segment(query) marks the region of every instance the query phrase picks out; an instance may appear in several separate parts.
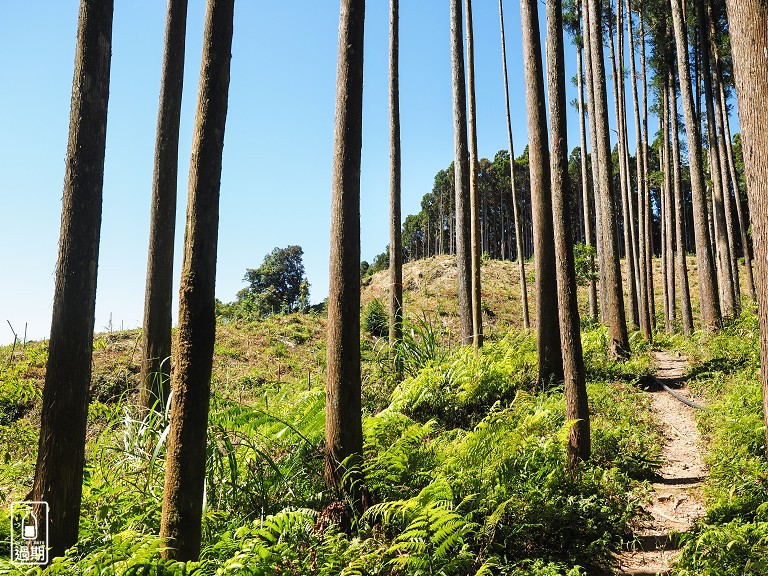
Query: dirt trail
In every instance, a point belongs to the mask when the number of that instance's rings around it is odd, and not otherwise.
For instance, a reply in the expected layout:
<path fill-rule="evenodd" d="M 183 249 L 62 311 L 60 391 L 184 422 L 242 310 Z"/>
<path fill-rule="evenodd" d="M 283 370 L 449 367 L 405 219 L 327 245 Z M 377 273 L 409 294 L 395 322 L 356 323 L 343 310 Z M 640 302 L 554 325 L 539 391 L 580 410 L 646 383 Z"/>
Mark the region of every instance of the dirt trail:
<path fill-rule="evenodd" d="M 635 533 L 639 542 L 637 549 L 625 551 L 617 557 L 616 574 L 640 576 L 668 575 L 672 561 L 678 552 L 668 538 L 671 532 L 686 532 L 705 511 L 700 494 L 700 485 L 707 473 L 699 447 L 701 440 L 695 423 L 695 410 L 676 399 L 659 386 L 649 389 L 652 413 L 660 425 L 666 442 L 661 452 L 662 466 L 660 470 L 661 479 L 654 483 L 650 503 L 646 509 L 652 517 L 645 520 Z M 656 377 L 670 387 L 675 388 L 683 383 L 682 379 L 687 363 L 687 358 L 672 356 L 664 352 L 655 352 Z M 683 387 L 678 393 L 690 399 L 690 392 Z"/>

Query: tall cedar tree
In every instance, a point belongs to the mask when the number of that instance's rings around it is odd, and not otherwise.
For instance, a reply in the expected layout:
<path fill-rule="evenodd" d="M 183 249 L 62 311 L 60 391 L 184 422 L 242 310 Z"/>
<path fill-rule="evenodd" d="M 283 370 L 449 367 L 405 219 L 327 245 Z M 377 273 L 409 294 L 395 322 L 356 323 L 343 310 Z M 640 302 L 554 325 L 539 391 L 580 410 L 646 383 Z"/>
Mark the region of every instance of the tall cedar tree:
<path fill-rule="evenodd" d="M 401 223 L 401 155 L 400 132 L 399 91 L 399 0 L 390 0 L 389 73 L 390 152 L 390 271 L 389 343 L 393 361 L 399 375 L 399 365 L 396 359 L 397 350 L 402 338 L 403 309 L 402 304 L 402 267 L 403 261 Z"/>
<path fill-rule="evenodd" d="M 499 0 L 500 29 L 505 99 L 506 116 L 509 147 L 510 169 L 510 179 L 513 208 L 513 223 L 515 231 L 516 244 L 523 319 L 523 326 L 526 331 L 530 328 L 530 322 L 525 265 L 525 259 L 523 255 L 523 243 L 519 205 L 515 175 L 516 167 L 515 161 L 510 106 L 508 75 L 506 55 L 506 47 L 504 23 L 503 0 Z M 502 224 L 502 239 L 503 235 L 503 222 Z"/>
<path fill-rule="evenodd" d="M 734 291 L 733 271 L 731 267 L 730 251 L 725 216 L 723 185 L 720 168 L 719 148 L 716 134 L 714 104 L 714 93 L 712 83 L 709 40 L 709 26 L 703 0 L 697 0 L 696 4 L 700 47 L 702 76 L 704 83 L 704 95 L 707 131 L 707 143 L 710 153 L 710 175 L 713 185 L 713 219 L 714 225 L 717 262 L 720 283 L 721 309 L 722 314 L 727 317 L 733 317 L 737 312 L 737 306 Z"/>
<path fill-rule="evenodd" d="M 735 160 L 732 145 L 728 110 L 723 83 L 721 80 L 719 93 L 720 105 L 720 111 L 723 118 L 726 148 L 727 152 L 726 156 L 732 187 L 734 191 L 734 196 L 738 223 L 743 254 L 745 262 L 745 266 L 746 278 L 751 300 L 756 303 L 756 295 L 753 271 L 752 259 L 750 253 L 747 232 L 748 227 L 747 216 L 744 212 L 742 200 L 735 168 Z"/>
<path fill-rule="evenodd" d="M 81 501 L 89 387 L 91 378 L 97 272 L 101 219 L 103 181 L 110 74 L 113 8 L 113 0 L 81 0 L 79 11 L 60 237 L 51 330 L 42 403 L 39 443 L 32 500 L 47 502 L 50 507 L 48 534 L 49 558 L 60 556 L 77 541 Z"/>
<path fill-rule="evenodd" d="M 638 221 L 637 229 L 638 247 L 636 255 L 639 277 L 639 289 L 638 300 L 640 327 L 646 340 L 650 342 L 652 337 L 649 303 L 647 260 L 645 256 L 646 236 L 645 230 L 646 206 L 645 176 L 644 174 L 642 129 L 637 88 L 637 77 L 635 61 L 635 45 L 633 19 L 630 4 L 630 0 L 626 0 L 627 30 L 629 45 L 631 89 L 633 104 L 636 146 L 636 169 L 637 191 Z"/>
<path fill-rule="evenodd" d="M 689 65 L 687 37 L 679 0 L 670 0 L 677 53 L 677 68 L 688 143 L 694 230 L 700 297 L 701 320 L 703 330 L 712 332 L 719 328 L 721 319 L 708 222 L 705 185 L 701 152 L 701 136 L 695 108 Z"/>
<path fill-rule="evenodd" d="M 585 244 L 591 247 L 593 243 L 592 219 L 590 212 L 590 186 L 587 162 L 587 150 L 584 93 L 583 58 L 584 46 L 584 36 L 580 34 L 576 42 L 577 70 L 577 102 L 579 118 L 580 138 L 580 152 L 582 187 L 582 202 L 585 238 Z M 588 291 L 589 313 L 592 322 L 597 321 L 598 316 L 596 279 L 593 275 L 589 281 Z M 592 274 L 595 270 L 594 256 L 590 254 L 589 259 L 589 269 Z M 581 25 L 581 1 L 578 1 L 578 14 L 579 30 Z"/>
<path fill-rule="evenodd" d="M 172 398 L 160 535 L 169 546 L 162 553 L 164 557 L 184 561 L 196 560 L 199 556 L 201 537 L 201 519 L 205 486 L 206 446 L 212 363 L 215 334 L 215 284 L 219 215 L 219 203 L 224 135 L 227 115 L 234 8 L 234 0 L 208 0 L 205 19 L 202 60 L 190 166 L 184 250 L 179 297 L 179 319 L 172 380 Z"/>
<path fill-rule="evenodd" d="M 595 231 L 600 295 L 598 299 L 601 321 L 605 322 L 607 317 L 607 291 L 605 253 L 604 249 L 601 211 L 601 204 L 599 166 L 597 150 L 597 126 L 596 122 L 592 58 L 589 8 L 587 4 L 583 2 L 582 21 L 582 33 L 584 40 L 585 56 L 584 60 L 589 126 L 589 136 L 591 144 L 591 170 L 595 208 Z"/>
<path fill-rule="evenodd" d="M 538 382 L 563 381 L 563 360 L 560 348 L 561 343 L 558 310 L 557 277 L 556 272 L 549 154 L 547 138 L 547 120 L 546 116 L 537 0 L 520 0 L 527 114 L 528 121 L 530 184 L 534 243 L 539 365 Z"/>
<path fill-rule="evenodd" d="M 673 248 L 673 228 L 672 173 L 670 130 L 670 115 L 667 78 L 666 72 L 662 69 L 660 73 L 662 81 L 659 91 L 663 109 L 663 144 L 662 167 L 664 175 L 662 194 L 662 216 L 663 276 L 665 283 L 664 289 L 665 305 L 665 328 L 667 332 L 673 332 L 676 318 L 675 293 L 675 282 Z"/>
<path fill-rule="evenodd" d="M 476 350 L 482 346 L 483 340 L 481 294 L 481 247 L 479 211 L 478 166 L 475 86 L 474 65 L 474 44 L 473 33 L 472 4 L 471 0 L 465 0 L 465 14 L 467 61 L 468 120 L 470 183 L 470 216 L 472 295 L 473 344 Z M 515 161 L 511 157 L 510 162 Z"/>
<path fill-rule="evenodd" d="M 641 80 L 643 97 L 642 120 L 642 145 L 641 149 L 643 168 L 643 186 L 644 190 L 643 201 L 645 205 L 644 210 L 646 216 L 644 221 L 646 242 L 644 249 L 644 256 L 646 260 L 646 280 L 647 286 L 650 327 L 651 331 L 655 330 L 655 294 L 653 278 L 653 262 L 652 257 L 654 253 L 652 227 L 653 216 L 651 205 L 650 174 L 648 152 L 648 88 L 646 75 L 647 67 L 645 46 L 646 40 L 643 13 L 643 4 L 641 0 L 638 14 L 640 25 Z"/>
<path fill-rule="evenodd" d="M 463 49 L 462 20 L 462 0 L 450 0 L 450 26 L 454 143 L 455 156 L 454 161 L 454 170 L 456 218 L 456 252 L 458 275 L 458 287 L 459 315 L 461 331 L 461 343 L 467 345 L 473 343 L 472 285 L 471 264 L 471 231 L 470 170 L 468 152 L 467 123 L 467 112 Z"/>
<path fill-rule="evenodd" d="M 628 167 L 625 161 L 625 146 L 626 132 L 623 119 L 624 97 L 622 64 L 615 53 L 612 21 L 608 13 L 606 17 L 608 23 L 610 56 L 612 71 L 612 77 L 614 108 L 617 125 L 618 138 L 617 145 L 617 155 L 619 166 L 619 192 L 621 196 L 623 241 L 627 272 L 626 281 L 628 314 L 632 327 L 639 327 L 639 320 L 637 304 L 637 293 L 635 287 L 633 271 L 634 269 L 632 233 L 632 229 L 629 206 Z M 619 10 L 616 10 L 616 16 L 617 30 L 621 33 Z M 622 54 L 620 45 L 618 54 Z"/>
<path fill-rule="evenodd" d="M 768 133 L 765 128 L 768 123 L 768 100 L 765 96 L 768 92 L 768 60 L 765 55 L 768 39 L 768 4 L 763 0 L 727 0 L 730 33 L 736 89 L 739 107 L 739 118 L 742 135 L 743 153 L 754 244 L 762 366 L 768 366 Z M 766 443 L 768 447 L 768 370 L 762 369 L 761 374 L 763 393 L 763 416 L 766 423 Z"/>
<path fill-rule="evenodd" d="M 360 173 L 362 139 L 363 73 L 365 0 L 342 0 L 340 12 L 332 185 L 330 267 L 330 279 L 328 305 L 326 403 L 325 416 L 325 483 L 330 488 L 339 488 L 359 504 L 356 489 L 359 485 L 363 446 L 361 404 L 360 332 Z"/>
<path fill-rule="evenodd" d="M 588 459 L 590 455 L 590 432 L 589 413 L 581 339 L 576 287 L 574 260 L 571 237 L 570 185 L 568 175 L 568 157 L 567 136 L 562 4 L 560 0 L 547 0 L 546 8 L 547 24 L 546 47 L 550 121 L 552 144 L 550 161 L 556 266 L 557 295 L 566 405 L 566 419 L 576 422 L 570 429 L 567 449 L 569 462 Z"/>
<path fill-rule="evenodd" d="M 605 68 L 602 48 L 601 21 L 602 8 L 600 0 L 588 0 L 592 70 L 595 117 L 596 160 L 598 165 L 599 182 L 595 188 L 599 188 L 602 235 L 605 269 L 606 319 L 610 334 L 609 353 L 614 357 L 625 357 L 629 352 L 629 342 L 624 307 L 616 228 L 616 210 L 612 178 L 612 163 L 611 159 Z"/>
<path fill-rule="evenodd" d="M 156 136 L 149 244 L 142 339 L 140 404 L 147 409 L 154 408 L 163 409 L 170 393 L 170 364 L 173 286 L 173 265 L 177 188 L 178 154 L 180 115 L 182 99 L 187 11 L 187 0 L 168 0 L 158 119 Z"/>
<path fill-rule="evenodd" d="M 674 70 L 674 65 L 670 61 L 668 72 L 668 84 L 671 130 L 673 173 L 673 183 L 675 212 L 674 216 L 675 224 L 675 240 L 677 249 L 675 255 L 675 274 L 680 283 L 679 293 L 683 328 L 683 334 L 687 336 L 691 334 L 694 328 L 687 266 L 683 225 L 684 227 L 684 200 L 682 188 L 681 159 L 679 140 L 679 134 L 677 100 L 677 95 Z"/>

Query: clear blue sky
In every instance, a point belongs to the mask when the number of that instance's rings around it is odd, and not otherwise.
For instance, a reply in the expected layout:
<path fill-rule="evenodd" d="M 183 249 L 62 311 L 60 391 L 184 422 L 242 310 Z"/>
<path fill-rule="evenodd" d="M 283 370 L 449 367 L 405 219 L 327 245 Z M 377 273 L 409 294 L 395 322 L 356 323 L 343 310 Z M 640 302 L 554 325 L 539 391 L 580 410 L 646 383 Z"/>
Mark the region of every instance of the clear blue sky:
<path fill-rule="evenodd" d="M 274 246 L 303 245 L 313 302 L 327 296 L 328 276 L 330 189 L 339 2 L 328 0 L 301 0 L 292 3 L 237 0 L 230 89 L 222 178 L 217 297 L 230 302 L 241 287 L 245 268 L 256 267 Z M 0 258 L 0 344 L 13 341 L 6 320 L 21 334 L 27 322 L 29 339 L 45 338 L 49 333 L 57 252 L 78 6 L 77 0 L 8 3 L 0 23 L 0 64 L 5 80 L 0 96 L 0 225 L 4 246 Z M 142 317 L 154 145 L 166 3 L 161 0 L 115 2 L 112 66 L 95 330 L 102 331 L 111 318 L 116 328 L 140 326 Z M 447 1 L 418 0 L 401 2 L 401 105 L 404 215 L 418 211 L 421 197 L 431 189 L 435 172 L 450 165 L 453 153 Z M 364 130 L 362 177 L 362 257 L 369 260 L 388 244 L 388 129 L 387 90 L 388 4 L 385 0 L 368 1 L 366 19 Z M 489 157 L 507 146 L 496 1 L 474 2 L 479 155 Z M 189 158 L 200 63 L 204 1 L 190 1 L 187 34 L 186 71 L 180 146 L 179 192 L 175 274 L 180 270 Z M 508 57 L 516 153 L 522 152 L 527 140 L 518 2 L 505 4 Z M 579 144 L 576 115 L 570 113 L 569 148 Z M 575 54 L 566 39 L 567 77 L 575 74 Z M 576 96 L 569 82 L 569 101 Z"/>

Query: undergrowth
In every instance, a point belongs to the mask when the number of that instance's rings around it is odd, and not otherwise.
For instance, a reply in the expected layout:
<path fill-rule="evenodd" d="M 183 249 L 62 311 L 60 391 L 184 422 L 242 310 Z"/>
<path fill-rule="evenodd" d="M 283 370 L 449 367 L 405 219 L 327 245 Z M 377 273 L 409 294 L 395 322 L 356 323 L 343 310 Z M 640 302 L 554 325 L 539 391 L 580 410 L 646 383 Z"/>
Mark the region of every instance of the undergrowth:
<path fill-rule="evenodd" d="M 700 414 L 698 423 L 709 452 L 704 459 L 710 471 L 704 491 L 707 514 L 691 532 L 683 536 L 684 548 L 674 572 L 681 576 L 709 576 L 768 575 L 768 464 L 766 460 L 765 429 L 762 413 L 758 331 L 756 310 L 750 307 L 713 337 L 697 333 L 692 339 L 672 342 L 682 351 L 694 359 L 688 377 L 692 389 L 707 399 L 710 410 Z"/>
<path fill-rule="evenodd" d="M 652 477 L 658 463 L 657 433 L 647 412 L 647 401 L 632 382 L 650 368 L 645 349 L 621 365 L 607 360 L 607 336 L 601 327 L 584 333 L 592 428 L 592 461 L 568 471 L 564 452 L 568 432 L 562 388 L 537 389 L 535 340 L 529 332 L 490 339 L 480 353 L 444 346 L 438 330 L 425 319 L 408 324 L 405 344 L 399 353 L 406 378 L 396 386 L 387 372 L 389 357 L 382 345 L 374 340 L 368 351 L 370 365 L 364 369 L 368 398 L 364 420 L 364 476 L 375 503 L 345 531 L 331 522 L 347 505 L 323 485 L 324 392 L 296 377 L 242 399 L 225 386 L 215 387 L 210 415 L 203 525 L 203 547 L 199 563 L 160 562 L 159 527 L 168 422 L 168 412 L 140 418 L 130 396 L 91 403 L 91 432 L 87 453 L 79 543 L 44 573 L 51 574 L 134 576 L 138 574 L 253 575 L 453 575 L 580 576 L 607 567 L 614 553 L 631 535 L 648 488 L 641 480 Z M 38 574 L 40 569 L 18 570 L 0 562 L 0 573 Z M 0 514 L 0 536 L 7 540 L 7 515 Z"/>

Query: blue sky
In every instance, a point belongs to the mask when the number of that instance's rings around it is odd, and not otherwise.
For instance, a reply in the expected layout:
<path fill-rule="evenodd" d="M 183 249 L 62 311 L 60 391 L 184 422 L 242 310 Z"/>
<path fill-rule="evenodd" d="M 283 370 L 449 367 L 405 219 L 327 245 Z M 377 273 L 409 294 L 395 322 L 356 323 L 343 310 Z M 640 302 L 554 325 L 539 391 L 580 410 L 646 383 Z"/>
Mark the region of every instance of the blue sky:
<path fill-rule="evenodd" d="M 245 269 L 258 266 L 264 255 L 278 245 L 301 244 L 314 302 L 327 296 L 331 173 L 338 16 L 338 1 L 300 0 L 293 2 L 237 0 L 230 91 L 222 177 L 217 297 L 229 302 L 241 287 Z M 4 246 L 0 256 L 0 344 L 13 341 L 6 319 L 21 335 L 27 322 L 29 339 L 45 338 L 49 333 L 57 252 L 78 6 L 77 0 L 46 0 L 41 3 L 15 2 L 6 6 L 0 24 L 0 67 L 6 80 L 0 95 L 0 225 Z M 160 0 L 116 1 L 95 330 L 103 330 L 111 318 L 115 328 L 140 326 L 142 317 L 154 145 L 166 3 Z M 418 211 L 421 197 L 431 189 L 435 172 L 450 165 L 453 153 L 447 1 L 407 0 L 401 3 L 401 107 L 404 215 Z M 388 122 L 387 95 L 388 1 L 369 0 L 366 15 L 364 126 L 362 177 L 362 257 L 369 260 L 388 243 Z M 474 2 L 479 154 L 488 158 L 507 146 L 500 54 L 498 7 L 494 0 Z M 180 269 L 190 149 L 200 63 L 204 1 L 192 0 L 189 6 L 184 94 L 180 148 L 175 276 Z M 527 140 L 518 2 L 506 1 L 505 21 L 516 154 L 521 153 Z M 566 39 L 567 77 L 575 74 L 575 54 Z M 570 113 L 569 148 L 578 144 L 576 116 Z M 569 82 L 569 101 L 576 96 Z"/>

